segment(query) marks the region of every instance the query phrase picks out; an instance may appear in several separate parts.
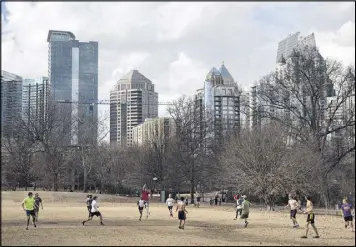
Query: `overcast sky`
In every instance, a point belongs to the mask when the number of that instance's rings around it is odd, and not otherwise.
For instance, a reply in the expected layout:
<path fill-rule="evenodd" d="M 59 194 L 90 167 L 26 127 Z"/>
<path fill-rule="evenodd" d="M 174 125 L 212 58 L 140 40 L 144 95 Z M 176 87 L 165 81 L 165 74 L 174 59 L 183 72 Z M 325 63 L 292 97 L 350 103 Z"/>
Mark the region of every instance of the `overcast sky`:
<path fill-rule="evenodd" d="M 183 94 L 192 94 L 202 86 L 206 75 L 213 66 L 220 67 L 222 60 L 241 88 L 246 88 L 265 74 L 274 69 L 278 42 L 289 34 L 299 31 L 304 37 L 314 31 L 317 45 L 323 56 L 336 58 L 347 64 L 355 64 L 355 2 L 329 2 L 325 3 L 299 2 L 259 3 L 247 2 L 149 2 L 145 3 L 121 2 L 21 2 L 2 2 L 2 69 L 25 77 L 48 76 L 48 45 L 46 41 L 49 29 L 71 31 L 81 41 L 99 41 L 99 99 L 109 99 L 109 91 L 119 78 L 131 68 L 137 69 L 154 83 L 159 94 L 159 101 L 169 101 Z M 101 106 L 102 115 L 108 114 L 108 106 Z M 166 115 L 164 106 L 159 108 L 160 116 Z"/>

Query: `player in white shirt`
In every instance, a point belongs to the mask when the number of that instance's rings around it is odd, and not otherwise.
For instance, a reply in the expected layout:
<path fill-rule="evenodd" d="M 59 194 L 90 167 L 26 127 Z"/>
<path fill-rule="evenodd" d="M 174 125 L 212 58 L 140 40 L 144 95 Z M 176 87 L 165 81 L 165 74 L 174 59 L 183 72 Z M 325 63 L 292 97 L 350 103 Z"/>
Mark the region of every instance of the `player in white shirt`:
<path fill-rule="evenodd" d="M 143 209 L 145 206 L 145 200 L 142 199 L 142 196 L 139 201 L 137 203 L 140 215 L 139 221 L 141 221 Z"/>
<path fill-rule="evenodd" d="M 82 222 L 82 223 L 84 227 L 84 224 L 88 221 L 92 220 L 94 216 L 100 217 L 100 224 L 103 225 L 104 225 L 102 220 L 102 216 L 98 209 L 99 207 L 96 201 L 97 197 L 98 196 L 94 196 L 91 204 L 90 216 L 89 216 L 88 220 Z"/>
<path fill-rule="evenodd" d="M 171 194 L 169 194 L 169 198 L 167 198 L 166 203 L 168 207 L 170 214 L 171 217 L 173 217 L 173 213 L 172 211 L 174 200 L 171 196 Z"/>
<path fill-rule="evenodd" d="M 296 219 L 297 209 L 299 208 L 299 204 L 295 197 L 290 195 L 289 194 L 289 198 L 288 205 L 285 207 L 290 207 L 290 218 L 292 219 L 293 223 L 293 228 L 295 228 L 299 227 L 299 225 Z"/>

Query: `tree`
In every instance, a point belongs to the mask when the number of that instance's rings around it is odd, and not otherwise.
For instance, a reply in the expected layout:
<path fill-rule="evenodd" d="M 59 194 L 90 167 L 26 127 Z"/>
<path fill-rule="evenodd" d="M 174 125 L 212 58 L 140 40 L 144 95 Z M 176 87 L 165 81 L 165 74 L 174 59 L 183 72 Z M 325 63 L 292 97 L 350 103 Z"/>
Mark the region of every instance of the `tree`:
<path fill-rule="evenodd" d="M 325 189 L 326 203 L 329 203 L 328 188 L 329 175 L 342 163 L 344 159 L 351 155 L 355 150 L 354 138 L 355 118 L 355 107 L 354 103 L 355 87 L 355 72 L 354 67 L 344 67 L 340 62 L 322 57 L 316 48 L 302 48 L 294 51 L 291 57 L 281 69 L 264 77 L 259 81 L 258 90 L 258 95 L 260 114 L 268 118 L 279 122 L 289 129 L 291 142 L 300 142 L 310 146 L 314 152 L 321 156 L 323 168 L 320 172 L 325 182 Z"/>
<path fill-rule="evenodd" d="M 212 137 L 208 131 L 211 128 L 207 128 L 211 122 L 210 114 L 206 113 L 207 118 L 203 119 L 199 118 L 195 111 L 195 103 L 193 98 L 183 96 L 171 104 L 167 109 L 175 124 L 176 130 L 175 147 L 172 156 L 174 157 L 176 174 L 182 174 L 189 184 L 190 188 L 191 202 L 194 203 L 194 192 L 198 181 L 202 181 L 202 175 L 211 167 L 205 163 L 206 159 L 211 152 L 210 145 L 212 143 L 210 138 Z"/>
<path fill-rule="evenodd" d="M 276 198 L 289 192 L 296 188 L 305 192 L 310 191 L 310 188 L 300 187 L 305 183 L 310 184 L 309 182 L 313 177 L 314 173 L 312 167 L 317 166 L 319 159 L 310 151 L 301 147 L 291 147 L 287 145 L 287 134 L 279 124 L 275 123 L 271 123 L 263 126 L 259 129 L 251 131 L 247 130 L 243 130 L 239 133 L 232 136 L 222 152 L 220 158 L 221 163 L 225 171 L 225 186 L 238 187 L 245 191 L 257 196 L 263 200 L 267 206 L 271 207 L 275 202 Z M 298 148 L 298 154 L 303 152 L 303 156 L 295 155 L 294 154 Z"/>

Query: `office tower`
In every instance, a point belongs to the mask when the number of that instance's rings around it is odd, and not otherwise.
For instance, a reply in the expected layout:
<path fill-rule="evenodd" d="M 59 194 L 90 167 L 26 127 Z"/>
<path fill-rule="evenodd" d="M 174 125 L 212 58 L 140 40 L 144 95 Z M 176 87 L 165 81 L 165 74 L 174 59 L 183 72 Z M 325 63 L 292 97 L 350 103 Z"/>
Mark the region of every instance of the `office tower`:
<path fill-rule="evenodd" d="M 132 70 L 121 78 L 110 92 L 110 144 L 116 146 L 131 146 L 133 143 L 132 128 L 144 122 L 146 118 L 154 118 L 158 117 L 158 95 L 154 89 L 154 84 L 137 70 Z"/>
<path fill-rule="evenodd" d="M 3 70 L 1 72 L 1 137 L 4 137 L 5 133 L 12 136 L 13 132 L 13 127 L 12 129 L 13 124 L 21 118 L 22 112 L 22 77 L 8 72 Z"/>
<path fill-rule="evenodd" d="M 288 59 L 295 49 L 300 48 L 306 48 L 304 47 L 315 48 L 316 46 L 315 38 L 314 33 L 313 33 L 305 37 L 301 36 L 300 37 L 300 32 L 296 32 L 298 33 L 291 34 L 287 37 L 281 41 L 279 42 L 278 46 L 276 62 L 278 64 L 283 64 L 287 61 L 285 60 Z"/>
<path fill-rule="evenodd" d="M 204 89 L 198 90 L 195 96 L 195 110 L 197 116 L 201 116 L 202 122 L 201 126 L 204 126 L 204 121 L 209 121 L 211 118 L 213 123 L 206 126 L 209 137 L 213 137 L 217 141 L 219 141 L 221 137 L 227 134 L 228 132 L 238 130 L 240 129 L 240 93 L 237 84 L 227 69 L 223 63 L 221 67 L 218 71 L 214 66 L 209 72 L 206 77 L 204 84 Z"/>
<path fill-rule="evenodd" d="M 49 100 L 50 94 L 50 86 L 48 77 L 38 77 L 36 78 L 27 78 L 23 80 L 22 93 L 22 116 L 25 121 L 34 123 L 42 127 L 45 122 L 47 117 Z"/>
<path fill-rule="evenodd" d="M 134 127 L 133 126 L 132 135 L 133 144 L 138 146 L 147 145 L 154 143 L 158 145 L 167 145 L 169 141 L 175 134 L 175 124 L 173 118 L 168 118 L 162 117 L 164 118 L 148 118 L 142 123 Z"/>
<path fill-rule="evenodd" d="M 68 144 L 74 145 L 87 143 L 89 137 L 95 142 L 97 135 L 98 108 L 96 103 L 98 99 L 98 42 L 93 41 L 87 42 L 79 42 L 75 37 L 73 33 L 66 31 L 49 30 L 47 41 L 49 43 L 48 58 L 48 67 L 49 81 L 51 85 L 51 95 L 56 102 L 70 102 L 68 103 L 61 103 L 61 105 L 69 105 L 71 109 L 69 109 L 72 126 L 70 135 L 72 140 L 68 140 Z M 78 105 L 76 102 L 80 102 Z"/>

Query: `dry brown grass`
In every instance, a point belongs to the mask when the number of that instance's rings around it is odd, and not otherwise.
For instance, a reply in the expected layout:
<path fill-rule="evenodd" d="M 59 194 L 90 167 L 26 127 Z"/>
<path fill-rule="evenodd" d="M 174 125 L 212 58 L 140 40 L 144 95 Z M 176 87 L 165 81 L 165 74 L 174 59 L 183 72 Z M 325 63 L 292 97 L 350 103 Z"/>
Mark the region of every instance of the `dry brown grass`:
<path fill-rule="evenodd" d="M 151 217 L 138 222 L 138 211 L 133 198 L 119 198 L 115 196 L 99 195 L 100 210 L 104 217 L 105 226 L 100 226 L 99 220 L 96 218 L 83 227 L 80 222 L 88 216 L 84 202 L 86 196 L 82 193 L 46 192 L 39 192 L 44 202 L 44 210 L 40 212 L 40 217 L 37 228 L 30 227 L 28 231 L 25 230 L 25 215 L 21 208 L 21 202 L 27 192 L 2 192 L 2 245 L 137 245 L 270 245 L 355 245 L 355 234 L 344 229 L 342 217 L 317 215 L 316 222 L 321 238 L 317 239 L 310 238 L 306 239 L 299 239 L 304 232 L 305 215 L 297 215 L 302 227 L 298 229 L 292 229 L 287 210 L 283 213 L 279 212 L 265 213 L 255 209 L 251 210 L 248 228 L 244 229 L 241 220 L 233 221 L 234 213 L 232 207 L 221 207 L 211 208 L 205 205 L 200 208 L 188 207 L 188 219 L 184 230 L 178 229 L 178 219 L 169 217 L 167 207 L 163 204 L 151 203 Z M 309 234 L 313 234 L 312 228 Z"/>

